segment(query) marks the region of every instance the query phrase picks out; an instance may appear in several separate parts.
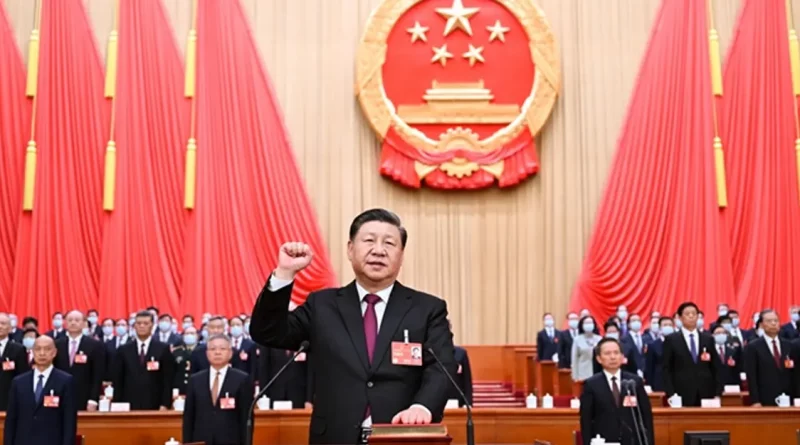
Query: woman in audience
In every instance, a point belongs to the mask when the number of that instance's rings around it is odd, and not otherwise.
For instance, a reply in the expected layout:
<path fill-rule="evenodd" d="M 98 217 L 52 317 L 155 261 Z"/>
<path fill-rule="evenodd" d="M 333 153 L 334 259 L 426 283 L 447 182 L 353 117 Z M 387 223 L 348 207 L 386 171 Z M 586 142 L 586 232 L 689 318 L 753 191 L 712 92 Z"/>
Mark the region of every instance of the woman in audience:
<path fill-rule="evenodd" d="M 595 320 L 592 316 L 584 316 L 579 322 L 579 328 L 582 334 L 576 337 L 573 342 L 571 354 L 571 363 L 572 377 L 573 381 L 582 381 L 592 376 L 594 372 L 593 366 L 594 360 L 594 348 L 603 337 L 595 333 L 597 326 Z"/>

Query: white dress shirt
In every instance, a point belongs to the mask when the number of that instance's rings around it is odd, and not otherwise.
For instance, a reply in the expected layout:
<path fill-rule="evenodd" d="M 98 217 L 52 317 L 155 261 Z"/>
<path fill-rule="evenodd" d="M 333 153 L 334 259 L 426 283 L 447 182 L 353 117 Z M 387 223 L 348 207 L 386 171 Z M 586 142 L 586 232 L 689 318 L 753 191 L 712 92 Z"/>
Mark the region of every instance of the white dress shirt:
<path fill-rule="evenodd" d="M 9 338 L 7 337 L 1 340 L 0 341 L 0 356 L 1 358 L 4 354 L 4 353 L 9 341 Z"/>
<path fill-rule="evenodd" d="M 166 331 L 168 332 L 163 332 L 159 331 L 159 337 L 161 342 L 164 343 L 168 343 L 171 333 L 172 332 Z"/>
<path fill-rule="evenodd" d="M 732 328 L 730 334 L 732 336 L 739 339 L 740 343 L 743 343 L 743 339 L 741 331 L 739 328 Z"/>
<path fill-rule="evenodd" d="M 770 337 L 765 333 L 763 338 L 764 338 L 767 344 L 768 349 L 771 356 L 773 355 L 773 341 L 775 341 L 775 344 L 777 348 L 779 355 L 781 355 L 782 357 L 781 342 L 778 336 L 774 337 Z"/>
<path fill-rule="evenodd" d="M 43 388 L 46 387 L 48 379 L 51 374 L 53 369 L 53 365 L 52 364 L 43 371 L 40 371 L 38 367 L 34 367 L 33 386 L 33 392 L 35 393 L 37 385 L 38 385 L 39 375 L 44 375 L 43 382 Z"/>
<path fill-rule="evenodd" d="M 690 340 L 690 334 L 693 335 L 693 341 L 695 345 L 695 350 L 698 356 L 702 353 L 699 346 L 699 338 L 700 334 L 697 329 L 690 331 L 685 328 L 681 328 L 682 333 L 690 353 L 692 349 L 691 344 L 692 340 Z"/>
<path fill-rule="evenodd" d="M 633 331 L 629 331 L 629 333 L 638 351 L 641 352 L 642 350 L 642 339 L 641 335 L 637 332 Z"/>
<path fill-rule="evenodd" d="M 617 389 L 620 393 L 622 392 L 621 385 L 622 387 L 621 371 L 618 369 L 616 373 L 612 374 L 605 370 L 603 372 L 605 376 L 610 389 L 613 395 L 613 390 L 612 377 L 616 378 Z"/>
<path fill-rule="evenodd" d="M 219 374 L 218 390 L 221 391 L 228 368 L 228 366 L 224 366 L 224 367 L 218 370 L 212 367 L 209 368 L 209 389 L 213 391 L 214 381 L 215 375 Z M 222 393 L 217 395 L 222 396 Z"/>
<path fill-rule="evenodd" d="M 152 339 L 152 337 L 148 337 L 147 339 L 143 340 L 137 337 L 136 339 L 136 343 L 137 347 L 136 352 L 137 358 L 141 353 L 142 349 L 142 345 L 144 345 L 144 347 L 145 355 L 149 350 L 149 346 Z M 149 361 L 150 359 L 151 358 L 147 357 L 146 356 L 145 361 Z"/>
<path fill-rule="evenodd" d="M 555 337 L 555 332 L 554 328 L 550 327 L 546 327 L 545 330 L 549 338 L 554 339 Z"/>

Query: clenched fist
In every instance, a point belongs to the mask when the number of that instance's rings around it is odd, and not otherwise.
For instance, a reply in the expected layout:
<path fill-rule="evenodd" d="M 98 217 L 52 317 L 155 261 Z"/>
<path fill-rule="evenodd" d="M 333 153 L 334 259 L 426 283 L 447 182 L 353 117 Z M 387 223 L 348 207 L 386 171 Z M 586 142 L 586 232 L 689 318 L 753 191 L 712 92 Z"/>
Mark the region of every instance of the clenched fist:
<path fill-rule="evenodd" d="M 275 276 L 279 279 L 288 280 L 293 280 L 296 274 L 307 267 L 311 262 L 313 257 L 313 253 L 310 247 L 306 244 L 298 242 L 287 242 L 280 247 L 278 258 L 278 266 L 275 272 Z"/>

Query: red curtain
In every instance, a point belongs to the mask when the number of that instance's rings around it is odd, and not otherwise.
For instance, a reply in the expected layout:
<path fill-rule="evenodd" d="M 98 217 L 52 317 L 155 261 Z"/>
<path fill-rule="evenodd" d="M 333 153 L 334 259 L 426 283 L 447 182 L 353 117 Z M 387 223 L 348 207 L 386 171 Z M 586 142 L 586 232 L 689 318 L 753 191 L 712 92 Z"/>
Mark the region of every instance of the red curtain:
<path fill-rule="evenodd" d="M 36 98 L 35 135 L 38 151 L 33 210 L 22 215 L 19 227 L 11 308 L 17 314 L 47 317 L 53 312 L 76 308 L 89 308 L 97 305 L 102 233 L 102 195 L 103 153 L 108 134 L 108 107 L 103 96 L 103 71 L 82 0 L 42 1 L 38 90 Z"/>
<path fill-rule="evenodd" d="M 228 313 L 250 307 L 275 264 L 278 248 L 284 241 L 297 240 L 308 243 L 316 253 L 311 267 L 298 277 L 293 298 L 295 302 L 303 302 L 309 291 L 337 284 L 312 206 L 306 193 L 279 110 L 279 105 L 263 67 L 239 1 L 199 1 L 198 34 L 197 139 L 198 143 L 196 203 L 188 229 L 183 305 L 186 311 L 197 314 L 203 311 Z"/>
<path fill-rule="evenodd" d="M 731 301 L 733 294 L 727 233 L 717 202 L 713 148 L 712 94 L 706 16 L 706 2 L 694 0 L 664 0 L 654 26 L 648 49 L 642 64 L 600 206 L 582 270 L 571 300 L 571 311 L 587 308 L 595 315 L 603 317 L 615 311 L 617 305 L 626 304 L 629 311 L 642 313 L 655 309 L 668 313 L 675 310 L 680 302 L 693 299 L 703 309 L 711 309 L 720 301 Z"/>
<path fill-rule="evenodd" d="M 170 25 L 159 1 L 122 0 L 119 4 L 119 43 L 117 89 L 113 105 L 115 114 L 114 129 L 117 152 L 115 207 L 106 220 L 100 281 L 99 313 L 120 316 L 152 304 L 174 315 L 180 308 L 181 279 L 183 274 L 184 240 L 187 214 L 183 207 L 184 165 L 184 148 L 189 130 L 189 101 L 183 97 L 183 66 Z"/>
<path fill-rule="evenodd" d="M 30 136 L 30 104 L 25 95 L 26 75 L 22 59 L 15 42 L 14 34 L 2 3 L 0 1 L 0 61 L 0 108 L 0 175 L 3 179 L 0 189 L 0 307 L 7 308 L 12 298 L 12 287 L 18 226 L 21 206 L 25 149 L 26 143 Z"/>
<path fill-rule="evenodd" d="M 784 315 L 800 293 L 800 203 L 794 141 L 797 137 L 795 110 L 797 104 L 792 85 L 785 0 L 748 0 L 743 4 L 733 42 L 728 53 L 724 75 L 725 93 L 720 100 L 722 107 L 721 130 L 726 146 L 728 173 L 730 238 L 737 305 L 744 314 L 751 314 L 766 307 L 776 308 Z"/>

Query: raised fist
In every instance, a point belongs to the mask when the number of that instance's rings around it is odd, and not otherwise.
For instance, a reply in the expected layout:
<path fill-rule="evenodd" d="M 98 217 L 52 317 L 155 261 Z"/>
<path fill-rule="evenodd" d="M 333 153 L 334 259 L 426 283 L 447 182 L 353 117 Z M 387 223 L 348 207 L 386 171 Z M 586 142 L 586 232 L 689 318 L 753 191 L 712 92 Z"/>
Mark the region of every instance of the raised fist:
<path fill-rule="evenodd" d="M 307 244 L 298 242 L 288 242 L 280 246 L 278 258 L 278 266 L 275 272 L 277 278 L 286 280 L 290 280 L 294 279 L 295 275 L 308 266 L 311 262 L 313 257 L 313 253 L 311 249 Z"/>

